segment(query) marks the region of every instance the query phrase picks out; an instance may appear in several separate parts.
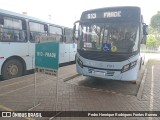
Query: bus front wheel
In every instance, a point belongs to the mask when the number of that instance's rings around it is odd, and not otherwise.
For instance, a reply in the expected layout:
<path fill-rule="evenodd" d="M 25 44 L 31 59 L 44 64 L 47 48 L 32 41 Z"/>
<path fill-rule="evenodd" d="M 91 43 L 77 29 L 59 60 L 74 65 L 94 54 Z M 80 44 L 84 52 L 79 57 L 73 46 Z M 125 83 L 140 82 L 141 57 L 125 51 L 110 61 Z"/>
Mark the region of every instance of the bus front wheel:
<path fill-rule="evenodd" d="M 10 79 L 16 77 L 22 76 L 23 72 L 23 67 L 21 62 L 15 59 L 11 59 L 7 61 L 6 62 L 3 66 L 2 71 L 2 75 L 3 79 Z"/>

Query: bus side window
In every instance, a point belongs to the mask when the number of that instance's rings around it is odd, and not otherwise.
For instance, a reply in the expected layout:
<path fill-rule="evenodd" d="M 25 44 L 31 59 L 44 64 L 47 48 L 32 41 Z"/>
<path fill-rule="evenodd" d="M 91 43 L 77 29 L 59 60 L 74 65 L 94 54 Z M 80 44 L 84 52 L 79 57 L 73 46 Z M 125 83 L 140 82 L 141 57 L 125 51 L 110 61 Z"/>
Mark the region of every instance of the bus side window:
<path fill-rule="evenodd" d="M 54 40 L 60 42 L 64 42 L 63 39 L 62 32 L 62 28 L 61 27 L 53 26 L 49 26 L 50 35 L 53 36 L 54 36 Z"/>
<path fill-rule="evenodd" d="M 4 40 L 3 39 L 3 26 L 4 25 L 0 24 L 0 41 Z"/>
<path fill-rule="evenodd" d="M 0 15 L 0 41 L 4 40 L 3 39 L 3 31 L 4 19 L 2 15 Z"/>
<path fill-rule="evenodd" d="M 47 30 L 46 25 L 41 23 L 35 22 L 29 22 L 29 27 L 30 33 L 29 31 L 30 35 L 30 41 L 33 42 L 39 41 L 37 40 L 39 37 L 40 36 L 46 36 L 47 34 Z"/>
<path fill-rule="evenodd" d="M 5 16 L 1 17 L 3 16 L 0 16 L 0 24 L 3 24 L 0 31 L 1 35 L 1 41 L 8 42 L 23 42 L 27 39 L 21 37 L 21 34 L 23 31 L 26 36 L 26 26 L 24 29 L 22 23 L 25 22 L 24 20 L 17 18 Z"/>
<path fill-rule="evenodd" d="M 60 37 L 60 42 L 63 42 L 63 36 Z"/>
<path fill-rule="evenodd" d="M 19 34 L 19 39 L 22 41 L 26 41 L 27 37 L 26 35 L 26 31 L 20 31 Z"/>
<path fill-rule="evenodd" d="M 2 40 L 5 41 L 9 41 L 7 40 L 11 38 L 8 37 L 8 30 L 7 29 L 3 29 L 3 35 Z"/>
<path fill-rule="evenodd" d="M 74 43 L 72 36 L 73 34 L 73 30 L 71 29 L 65 28 L 64 30 L 64 34 L 66 42 L 67 43 Z"/>
<path fill-rule="evenodd" d="M 20 39 L 19 35 L 19 31 L 14 30 L 13 33 L 13 37 L 15 41 L 19 41 Z"/>
<path fill-rule="evenodd" d="M 30 40 L 33 41 L 33 32 L 30 32 Z"/>
<path fill-rule="evenodd" d="M 26 21 L 24 19 L 22 22 L 22 31 L 19 32 L 19 36 L 21 41 L 26 41 L 27 39 L 27 32 Z"/>

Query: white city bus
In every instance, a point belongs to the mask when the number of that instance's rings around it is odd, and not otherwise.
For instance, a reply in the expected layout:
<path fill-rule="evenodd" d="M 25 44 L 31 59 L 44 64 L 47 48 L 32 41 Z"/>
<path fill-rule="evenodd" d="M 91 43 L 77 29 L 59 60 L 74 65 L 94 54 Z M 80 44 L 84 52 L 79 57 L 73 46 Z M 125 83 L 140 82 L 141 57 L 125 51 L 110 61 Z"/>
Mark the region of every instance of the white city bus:
<path fill-rule="evenodd" d="M 35 43 L 36 39 L 40 36 L 54 36 L 55 40 L 60 42 L 60 63 L 64 63 L 72 61 L 74 61 L 77 48 L 76 49 L 77 46 L 73 40 L 72 38 L 73 30 L 69 28 L 49 23 L 36 18 L 31 17 L 26 15 L 16 13 L 0 9 L 0 74 L 4 79 L 8 79 L 19 76 L 23 75 L 26 71 L 27 70 L 33 69 L 35 66 L 34 60 L 35 58 Z"/>
<path fill-rule="evenodd" d="M 129 6 L 124 7 L 112 7 L 96 9 L 84 11 L 81 16 L 80 20 L 75 22 L 74 29 L 74 38 L 77 39 L 76 69 L 78 73 L 87 76 L 109 79 L 117 80 L 132 81 L 136 81 L 140 68 L 144 61 L 143 57 L 141 56 L 140 47 L 142 43 L 145 44 L 147 32 L 147 25 L 143 22 L 143 18 L 141 14 L 141 10 L 139 7 Z M 75 29 L 78 28 L 78 32 L 77 29 Z"/>

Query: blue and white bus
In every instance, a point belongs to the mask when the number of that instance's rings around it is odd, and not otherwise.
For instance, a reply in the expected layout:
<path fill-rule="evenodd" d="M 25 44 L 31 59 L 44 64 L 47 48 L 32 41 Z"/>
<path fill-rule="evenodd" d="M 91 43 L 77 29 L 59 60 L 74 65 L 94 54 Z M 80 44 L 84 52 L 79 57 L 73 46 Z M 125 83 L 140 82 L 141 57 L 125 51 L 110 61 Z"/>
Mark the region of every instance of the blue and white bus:
<path fill-rule="evenodd" d="M 52 36 L 55 40 L 60 42 L 60 63 L 64 63 L 68 62 L 75 61 L 75 56 L 77 48 L 76 49 L 77 46 L 73 40 L 73 29 L 53 24 L 50 23 L 36 18 L 25 15 L 12 12 L 0 9 L 0 76 L 1 74 L 4 79 L 9 79 L 15 77 L 17 77 L 23 75 L 26 71 L 27 70 L 34 69 L 35 65 L 34 61 L 35 57 L 35 45 L 36 39 L 40 37 L 41 36 L 48 36 L 46 37 Z"/>
<path fill-rule="evenodd" d="M 147 25 L 143 22 L 143 18 L 141 14 L 141 10 L 139 7 L 129 6 L 123 7 L 114 7 L 102 8 L 84 11 L 81 16 L 80 20 L 74 23 L 74 38 L 77 39 L 76 69 L 78 73 L 87 76 L 102 78 L 108 79 L 128 81 L 136 81 L 140 68 L 144 61 L 140 51 L 140 47 L 142 43 L 145 44 L 147 32 Z M 77 30 L 78 27 L 78 32 Z"/>

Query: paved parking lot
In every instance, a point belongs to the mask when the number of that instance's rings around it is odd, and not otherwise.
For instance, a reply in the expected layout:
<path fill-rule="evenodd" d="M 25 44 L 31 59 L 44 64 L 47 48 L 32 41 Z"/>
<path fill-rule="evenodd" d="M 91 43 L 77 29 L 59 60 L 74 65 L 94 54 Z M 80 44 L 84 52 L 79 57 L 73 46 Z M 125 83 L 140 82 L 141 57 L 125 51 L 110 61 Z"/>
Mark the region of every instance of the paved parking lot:
<path fill-rule="evenodd" d="M 144 67 L 143 65 L 143 69 L 140 73 L 138 78 L 136 82 L 121 81 L 113 80 L 109 80 L 98 78 L 89 77 L 83 76 L 82 75 L 78 77 L 71 79 L 68 81 L 66 83 L 75 85 L 83 87 L 87 87 L 92 89 L 105 92 L 109 92 L 114 94 L 129 95 L 133 96 L 137 96 L 139 88 L 140 88 L 140 84 L 145 71 L 144 72 Z"/>
<path fill-rule="evenodd" d="M 123 91 L 117 91 L 95 88 L 93 90 L 93 86 L 97 85 L 93 82 L 88 82 L 88 80 L 81 82 L 84 84 L 77 84 L 77 82 L 71 80 L 64 82 L 68 76 L 72 76 L 76 74 L 75 69 L 75 65 L 73 65 L 61 68 L 60 71 L 58 82 L 56 77 L 41 74 L 37 73 L 36 85 L 35 85 L 34 74 L 10 80 L 5 81 L 1 81 L 0 86 L 0 111 L 25 111 L 29 110 L 34 111 L 56 111 L 54 110 L 61 111 L 160 111 L 160 86 L 159 88 L 160 82 L 159 74 L 160 68 L 160 59 L 153 59 L 148 61 L 144 75 L 140 89 L 140 93 L 134 91 L 134 94 L 125 93 L 125 87 Z M 107 120 L 105 119 L 114 120 L 155 120 L 159 120 L 160 117 L 111 117 L 112 118 L 106 117 L 57 117 L 53 120 Z M 32 120 L 46 120 L 50 118 L 32 118 Z M 91 86 L 85 86 L 84 83 L 86 82 L 87 84 L 91 83 Z M 105 85 L 110 89 L 106 82 Z M 18 118 L 21 119 L 30 119 L 28 118 Z M 14 118 L 5 118 L 8 120 Z M 36 108 L 32 106 L 37 105 Z M 132 86 L 130 90 L 132 92 Z M 101 84 L 99 82 L 99 87 Z M 131 84 L 130 82 L 126 84 Z M 36 88 L 36 93 L 35 90 L 35 86 Z M 14 119 L 17 120 L 17 118 Z"/>

